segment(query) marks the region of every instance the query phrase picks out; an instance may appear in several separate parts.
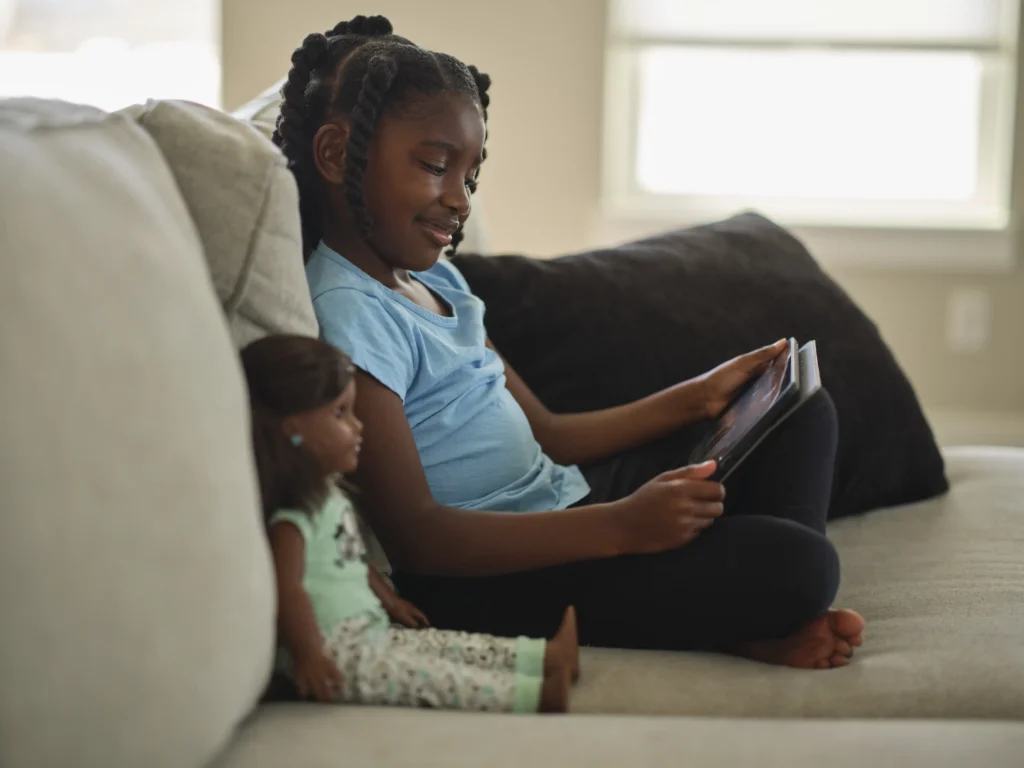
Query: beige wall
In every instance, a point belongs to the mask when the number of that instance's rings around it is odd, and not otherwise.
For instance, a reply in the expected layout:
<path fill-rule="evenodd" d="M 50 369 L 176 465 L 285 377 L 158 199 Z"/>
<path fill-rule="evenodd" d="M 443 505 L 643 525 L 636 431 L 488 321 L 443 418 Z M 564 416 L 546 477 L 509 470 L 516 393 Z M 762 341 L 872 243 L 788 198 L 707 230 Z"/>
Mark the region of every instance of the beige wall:
<path fill-rule="evenodd" d="M 425 46 L 450 52 L 492 74 L 489 156 L 482 179 L 492 240 L 497 251 L 549 256 L 586 248 L 599 197 L 604 12 L 604 0 L 377 0 L 368 4 L 318 0 L 224 0 L 224 101 L 229 109 L 241 103 L 285 74 L 290 53 L 309 31 L 323 31 L 340 19 L 368 10 L 390 16 L 398 32 Z M 835 275 L 878 324 L 906 368 L 926 405 L 933 410 L 1024 412 L 1024 344 L 1018 336 L 1024 329 L 1024 272 L 1001 276 L 945 275 L 916 272 L 869 272 L 846 269 Z M 946 304 L 951 290 L 965 283 L 988 290 L 993 301 L 993 334 L 985 351 L 967 355 L 950 353 L 945 344 Z"/>

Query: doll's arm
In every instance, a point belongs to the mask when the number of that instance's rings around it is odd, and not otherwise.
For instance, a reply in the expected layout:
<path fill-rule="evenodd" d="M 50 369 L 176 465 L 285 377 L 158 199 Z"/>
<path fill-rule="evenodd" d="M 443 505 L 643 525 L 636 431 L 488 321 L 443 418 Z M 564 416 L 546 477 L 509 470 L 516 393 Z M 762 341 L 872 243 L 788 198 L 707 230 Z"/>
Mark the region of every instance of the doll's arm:
<path fill-rule="evenodd" d="M 372 565 L 368 565 L 370 587 L 381 603 L 392 620 L 404 626 L 412 628 L 423 628 L 429 626 L 429 622 L 426 616 L 416 606 L 400 597 Z"/>
<path fill-rule="evenodd" d="M 285 646 L 296 660 L 323 651 L 323 639 L 317 625 L 311 602 L 302 585 L 305 559 L 305 541 L 299 529 L 290 522 L 279 522 L 271 526 L 269 535 L 275 568 L 278 598 L 278 632 Z"/>

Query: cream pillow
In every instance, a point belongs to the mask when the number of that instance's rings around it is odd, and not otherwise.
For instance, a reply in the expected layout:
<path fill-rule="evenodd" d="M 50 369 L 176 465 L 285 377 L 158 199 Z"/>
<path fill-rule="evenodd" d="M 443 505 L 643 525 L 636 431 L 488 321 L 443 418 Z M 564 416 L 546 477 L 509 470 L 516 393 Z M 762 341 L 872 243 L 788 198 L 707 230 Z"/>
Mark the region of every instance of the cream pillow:
<path fill-rule="evenodd" d="M 70 766 L 199 768 L 211 761 L 258 699 L 272 664 L 275 609 L 272 570 L 258 507 L 243 383 L 234 349 L 209 278 L 195 226 L 155 142 L 128 117 L 55 102 L 0 100 L 0 507 L 4 519 L 0 553 L 0 763 L 7 768 Z"/>
<path fill-rule="evenodd" d="M 236 344 L 240 346 L 268 333 L 293 333 L 316 336 L 318 331 L 303 268 L 297 192 L 293 177 L 276 147 L 253 128 L 219 111 L 187 102 L 153 101 L 127 110 L 155 140 L 173 174 L 201 238 L 211 274 Z"/>

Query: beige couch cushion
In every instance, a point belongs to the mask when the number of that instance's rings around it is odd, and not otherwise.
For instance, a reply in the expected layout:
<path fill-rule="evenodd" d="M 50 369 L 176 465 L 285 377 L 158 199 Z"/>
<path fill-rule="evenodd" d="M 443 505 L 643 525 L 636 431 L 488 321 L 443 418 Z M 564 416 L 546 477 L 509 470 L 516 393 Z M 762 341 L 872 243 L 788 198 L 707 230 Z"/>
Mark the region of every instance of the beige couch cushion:
<path fill-rule="evenodd" d="M 285 332 L 316 336 L 318 331 L 303 270 L 297 192 L 293 178 L 276 147 L 249 126 L 218 111 L 187 102 L 155 101 L 128 110 L 157 142 L 175 178 L 199 232 L 213 279 L 237 346 L 266 334 Z"/>
<path fill-rule="evenodd" d="M 271 664 L 274 634 L 272 571 L 259 517 L 254 476 L 249 456 L 246 397 L 230 338 L 209 280 L 195 226 L 154 141 L 129 118 L 57 103 L 0 101 L 0 506 L 4 521 L 0 544 L 0 764 L 7 768 L 58 766 L 185 768 L 204 765 L 223 745 L 258 698 Z"/>
<path fill-rule="evenodd" d="M 427 712 L 397 709 L 345 708 L 306 704 L 265 707 L 241 730 L 238 740 L 212 768 L 359 768 L 375 766 L 436 766 L 440 768 L 520 768 L 531 766 L 570 768 L 812 768 L 840 768 L 926 766 L 933 768 L 1019 768 L 1024 750 L 1024 723 L 725 720 L 589 716 L 536 716 Z"/>
<path fill-rule="evenodd" d="M 234 116 L 250 124 L 269 139 L 273 133 L 280 110 L 280 92 L 284 80 L 269 88 L 252 100 L 234 111 Z M 459 253 L 468 253 L 487 254 L 491 253 L 491 245 L 487 234 L 486 221 L 481 194 L 476 194 L 473 198 L 473 212 L 464 229 L 464 239 L 459 248 Z"/>
<path fill-rule="evenodd" d="M 864 648 L 850 667 L 821 673 L 789 670 L 721 656 L 591 650 L 584 655 L 583 680 L 574 704 L 579 712 L 775 717 L 849 717 L 998 718 L 1024 720 L 1024 449 L 954 449 L 946 454 L 951 493 L 934 501 L 839 521 L 829 531 L 840 552 L 844 573 L 838 604 L 860 610 L 867 620 Z"/>

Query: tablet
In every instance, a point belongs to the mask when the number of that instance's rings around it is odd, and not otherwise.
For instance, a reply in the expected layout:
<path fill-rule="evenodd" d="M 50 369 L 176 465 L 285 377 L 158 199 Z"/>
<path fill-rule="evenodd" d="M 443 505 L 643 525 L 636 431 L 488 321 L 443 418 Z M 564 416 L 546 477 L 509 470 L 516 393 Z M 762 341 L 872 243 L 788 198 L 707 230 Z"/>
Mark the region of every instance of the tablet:
<path fill-rule="evenodd" d="M 690 464 L 698 464 L 713 459 L 718 465 L 713 478 L 720 482 L 726 479 L 772 428 L 779 423 L 802 401 L 800 379 L 799 349 L 795 339 L 790 339 L 786 348 L 746 387 L 718 418 L 707 436 L 699 443 L 690 456 Z"/>

